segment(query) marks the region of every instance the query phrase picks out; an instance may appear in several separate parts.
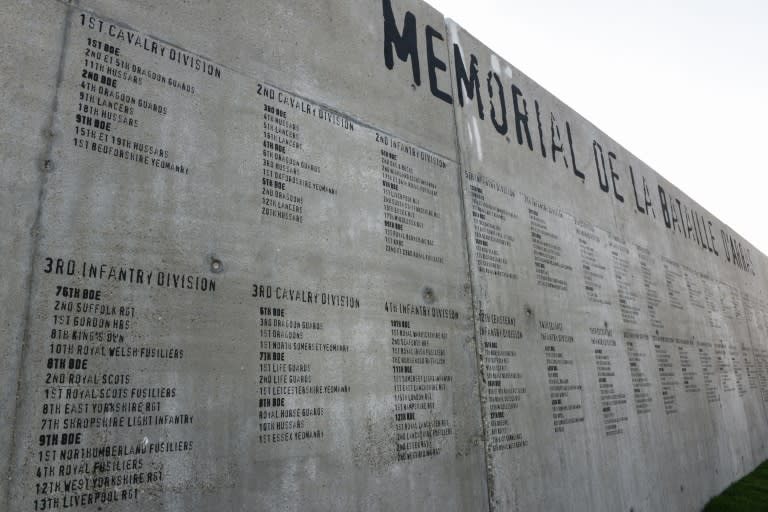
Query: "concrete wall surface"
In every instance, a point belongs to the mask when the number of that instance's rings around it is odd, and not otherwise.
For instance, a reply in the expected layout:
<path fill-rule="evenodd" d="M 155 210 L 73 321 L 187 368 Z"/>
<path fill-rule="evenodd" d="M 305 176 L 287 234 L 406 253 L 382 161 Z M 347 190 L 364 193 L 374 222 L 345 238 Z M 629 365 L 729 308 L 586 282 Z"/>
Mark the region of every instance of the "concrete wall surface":
<path fill-rule="evenodd" d="M 174 511 L 203 510 L 534 510 L 645 511 L 694 510 L 767 457 L 768 305 L 765 256 L 670 183 L 453 22 L 420 0 L 206 2 L 86 0 L 21 0 L 1 6 L 0 67 L 3 122 L 0 140 L 0 323 L 4 352 L 0 370 L 0 510 Z"/>

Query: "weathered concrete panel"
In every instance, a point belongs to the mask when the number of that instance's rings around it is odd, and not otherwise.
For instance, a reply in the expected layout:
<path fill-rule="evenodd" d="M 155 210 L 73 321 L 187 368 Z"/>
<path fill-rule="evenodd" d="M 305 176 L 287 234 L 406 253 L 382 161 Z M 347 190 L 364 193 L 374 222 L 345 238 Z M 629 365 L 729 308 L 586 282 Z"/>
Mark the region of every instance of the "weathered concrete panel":
<path fill-rule="evenodd" d="M 16 409 L 16 395 L 25 326 L 27 321 L 26 308 L 29 294 L 30 264 L 34 250 L 34 239 L 41 188 L 48 166 L 52 112 L 55 108 L 55 91 L 60 50 L 65 23 L 65 8 L 55 4 L 47 8 L 37 2 L 21 1 L 0 5 L 0 16 L 5 22 L 7 31 L 12 21 L 17 38 L 0 37 L 0 110 L 4 122 L 0 126 L 0 257 L 0 332 L 2 338 L 3 356 L 0 360 L 0 487 L 0 510 L 8 510 L 7 495 L 8 472 L 13 441 L 13 427 Z"/>
<path fill-rule="evenodd" d="M 479 348 L 492 506 L 501 510 L 696 510 L 712 495 L 765 458 L 766 419 L 741 293 L 763 294 L 764 274 L 756 266 L 759 253 L 750 246 L 751 262 L 733 266 L 723 251 L 733 232 L 577 114 L 453 23 L 448 22 L 453 100 L 455 104 Z"/>
<path fill-rule="evenodd" d="M 408 79 L 409 70 L 381 73 L 382 11 L 378 2 L 361 6 L 341 20 L 346 4 L 324 6 L 333 18 L 317 18 L 316 6 L 289 11 L 280 2 L 186 9 L 181 3 L 153 14 L 134 4 L 125 15 L 122 5 L 86 3 L 68 8 L 50 158 L 54 169 L 47 177 L 34 259 L 28 344 L 24 354 L 10 499 L 20 510 L 78 508 L 121 510 L 264 509 L 482 510 L 488 506 L 467 259 L 456 193 L 459 179 L 451 106 L 387 91 L 388 81 Z M 333 51 L 337 32 L 357 31 L 363 19 L 376 34 L 347 52 L 314 59 L 309 50 Z M 239 45 L 236 56 L 198 43 L 216 41 L 226 28 Z M 247 48 L 287 49 L 277 56 L 250 55 Z M 421 18 L 444 22 L 434 10 L 415 4 Z M 296 49 L 298 27 L 306 27 L 307 37 Z M 301 62 L 281 63 L 295 51 Z M 413 112 L 424 113 L 415 124 L 406 117 Z"/>
<path fill-rule="evenodd" d="M 238 1 L 232 2 L 156 2 L 149 0 L 118 2 L 110 0 L 80 0 L 81 7 L 95 10 L 124 24 L 137 27 L 164 40 L 181 45 L 214 61 L 256 79 L 278 84 L 293 92 L 331 106 L 374 126 L 382 128 L 397 127 L 404 138 L 414 143 L 452 157 L 456 154 L 455 134 L 450 105 L 423 94 L 429 79 L 425 67 L 416 81 L 412 75 L 410 62 L 389 73 L 383 65 L 384 29 L 382 0 L 368 0 L 351 3 L 322 2 Z M 441 29 L 444 24 L 442 15 L 423 1 L 392 1 L 392 12 L 400 30 L 406 12 L 413 12 L 418 20 L 419 60 L 423 67 L 429 58 L 423 40 L 426 25 Z M 435 41 L 436 53 L 444 52 L 440 41 Z"/>
<path fill-rule="evenodd" d="M 0 326 L 7 354 L 0 366 L 0 472 L 1 510 L 394 510 L 693 510 L 768 455 L 768 305 L 765 257 L 635 157 L 441 14 L 418 0 L 204 3 L 95 0 L 45 0 L 2 10 L 9 29 L 1 35 L 4 114 L 0 187 L 3 247 Z"/>

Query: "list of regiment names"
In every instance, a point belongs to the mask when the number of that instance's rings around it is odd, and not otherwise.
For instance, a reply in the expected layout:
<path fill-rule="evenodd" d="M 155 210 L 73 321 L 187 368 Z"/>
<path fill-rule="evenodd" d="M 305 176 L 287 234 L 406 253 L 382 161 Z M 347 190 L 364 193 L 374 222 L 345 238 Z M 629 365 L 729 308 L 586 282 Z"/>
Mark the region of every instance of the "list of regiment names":
<path fill-rule="evenodd" d="M 522 346 L 523 333 L 517 328 L 517 318 L 509 316 L 491 313 L 481 310 L 478 314 L 480 338 L 484 355 L 487 392 L 487 402 L 490 431 L 490 444 L 493 451 L 509 450 L 526 446 L 528 441 L 522 432 L 516 431 L 514 418 L 527 392 L 518 353 Z"/>
<path fill-rule="evenodd" d="M 34 492 L 31 505 L 33 510 L 55 510 L 135 500 L 144 489 L 162 486 L 165 476 L 158 457 L 171 457 L 192 452 L 195 446 L 191 430 L 198 420 L 195 411 L 178 405 L 189 403 L 188 391 L 172 381 L 154 380 L 147 376 L 183 371 L 188 352 L 183 346 L 157 342 L 146 334 L 153 320 L 141 305 L 125 298 L 134 288 L 154 288 L 156 293 L 213 295 L 216 290 L 216 281 L 205 276 L 186 274 L 172 270 L 113 265 L 84 260 L 44 257 L 42 264 L 42 303 L 47 309 L 44 339 L 35 339 L 42 350 L 36 392 L 39 423 L 35 425 L 36 447 L 29 455 Z"/>
<path fill-rule="evenodd" d="M 406 461 L 432 457 L 440 454 L 454 437 L 451 402 L 454 378 L 450 370 L 450 346 L 455 342 L 449 334 L 459 319 L 459 313 L 452 308 L 405 303 L 392 300 L 385 303 L 384 311 L 389 321 L 394 410 L 392 410 L 396 436 L 396 461 Z"/>
<path fill-rule="evenodd" d="M 512 203 L 516 196 L 515 192 L 509 188 L 491 179 L 476 173 L 465 171 L 464 176 L 469 185 L 471 201 L 471 212 L 474 237 L 473 242 L 477 269 L 481 274 L 508 279 L 515 279 L 516 275 L 512 270 L 512 262 L 509 257 L 509 251 L 515 239 L 510 232 L 510 223 L 518 218 L 517 214 L 512 210 Z M 498 195 L 505 201 L 500 203 L 493 201 L 491 195 Z"/>
<path fill-rule="evenodd" d="M 443 221 L 438 206 L 443 198 L 443 189 L 441 185 L 449 175 L 448 165 L 444 159 L 398 139 L 381 133 L 376 133 L 376 140 L 380 149 L 382 195 L 384 216 L 384 239 L 386 252 L 405 257 L 440 264 L 445 263 L 445 248 L 436 235 L 446 234 L 439 227 Z"/>
<path fill-rule="evenodd" d="M 222 69 L 205 59 L 135 31 L 86 13 L 77 16 L 70 54 L 71 91 L 64 99 L 73 103 L 74 113 L 64 122 L 71 125 L 71 142 L 75 148 L 104 158 L 106 162 L 153 168 L 158 172 L 168 172 L 187 177 L 195 172 L 191 162 L 184 157 L 185 148 L 172 148 L 160 138 L 164 126 L 190 106 L 208 85 L 216 86 L 222 80 Z"/>
<path fill-rule="evenodd" d="M 274 219 L 287 223 L 304 224 L 308 215 L 317 215 L 318 211 L 308 211 L 309 204 L 317 204 L 317 200 L 324 199 L 336 200 L 339 192 L 338 187 L 330 181 L 327 171 L 317 159 L 308 144 L 306 133 L 323 132 L 329 129 L 338 130 L 349 135 L 355 131 L 355 124 L 347 118 L 313 103 L 261 82 L 257 87 L 257 95 L 262 101 L 261 108 L 262 134 L 261 147 L 261 202 L 259 210 L 262 219 Z"/>
<path fill-rule="evenodd" d="M 463 171 L 474 269 L 493 286 L 535 304 L 544 295 L 543 315 L 526 308 L 530 331 L 523 334 L 524 318 L 491 303 L 478 308 L 475 319 L 485 387 L 475 406 L 485 408 L 487 449 L 497 453 L 526 447 L 534 433 L 523 431 L 519 416 L 529 397 L 525 372 L 545 370 L 524 365 L 533 350 L 546 367 L 547 422 L 558 440 L 586 421 L 584 403 L 594 400 L 602 435 L 620 437 L 630 423 L 629 412 L 649 418 L 656 400 L 670 416 L 701 394 L 712 404 L 731 391 L 739 398 L 754 390 L 768 401 L 768 349 L 751 346 L 743 333 L 730 339 L 729 326 L 742 322 L 767 330 L 766 305 L 709 276 L 574 218 L 570 214 L 476 172 Z M 191 324 L 222 305 L 223 269 L 179 260 L 149 245 L 156 239 L 113 234 L 116 248 L 89 248 L 89 238 L 69 252 L 43 244 L 37 258 L 29 364 L 24 373 L 29 399 L 23 483 L 24 510 L 108 509 L 110 504 L 137 503 L 143 494 L 181 488 L 183 476 L 169 483 L 170 468 L 193 466 L 210 424 L 192 385 L 204 357 Z M 386 412 L 394 463 L 424 462 L 445 453 L 455 457 L 454 394 L 458 375 L 450 357 L 469 322 L 457 306 L 438 302 L 426 287 L 420 304 L 409 303 L 391 287 L 368 304 L 359 285 L 328 287 L 323 273 L 337 270 L 316 252 L 309 272 L 297 258 L 278 270 L 244 269 L 253 273 L 237 291 L 237 306 L 248 311 L 243 367 L 250 368 L 247 410 L 254 411 L 251 447 L 257 461 L 330 452 L 339 433 L 331 414 L 362 394 L 363 379 L 352 381 L 346 370 L 375 352 L 385 385 Z M 312 228 L 325 229 L 316 244 L 337 243 L 346 263 L 368 250 L 384 261 L 382 272 L 447 269 L 452 260 L 463 261 L 464 240 L 449 225 L 462 208 L 448 209 L 458 172 L 453 162 L 278 87 L 253 80 L 254 128 L 247 167 L 252 219 L 237 219 L 301 252 Z M 197 109 L 204 114 L 229 71 L 196 54 L 88 13 L 73 16 L 58 123 L 72 162 L 86 161 L 82 180 L 139 170 L 162 176 L 168 183 L 189 185 L 209 168 L 177 127 Z M 559 310 L 575 296 L 586 299 L 586 308 L 615 311 L 620 328 L 592 319 L 577 335 L 577 315 Z M 665 335 L 664 323 L 694 311 L 709 339 Z M 376 352 L 353 334 L 375 321 Z M 277 244 L 258 239 L 253 250 L 293 259 Z M 199 222 L 207 202 L 170 220 Z M 512 290 L 512 283 L 528 272 L 532 290 Z M 346 229 L 326 229 L 339 217 L 350 217 Z M 361 241 L 373 246 L 360 249 L 342 244 Z M 596 394 L 586 396 L 581 382 L 589 382 Z M 584 360 L 595 376 L 583 373 Z"/>
<path fill-rule="evenodd" d="M 271 283 L 253 283 L 251 297 L 255 302 L 258 316 L 257 393 L 258 432 L 255 440 L 261 448 L 258 452 L 267 458 L 271 452 L 270 446 L 292 446 L 296 453 L 316 452 L 322 445 L 329 425 L 328 408 L 336 397 L 343 397 L 353 390 L 349 384 L 325 377 L 330 366 L 343 365 L 351 351 L 349 340 L 329 339 L 327 322 L 319 313 L 346 315 L 357 315 L 360 307 L 360 299 L 350 293 Z"/>
<path fill-rule="evenodd" d="M 194 431 L 200 420 L 184 378 L 190 353 L 182 333 L 169 337 L 156 334 L 158 318 L 147 304 L 146 293 L 172 304 L 178 296 L 195 296 L 205 301 L 216 295 L 216 280 L 178 263 L 123 262 L 124 254 L 96 253 L 87 236 L 77 235 L 77 254 L 62 251 L 57 244 L 43 245 L 40 256 L 39 283 L 32 305 L 40 312 L 29 340 L 32 354 L 27 383 L 33 408 L 28 435 L 35 437 L 27 455 L 24 495 L 28 510 L 99 509 L 113 503 L 132 502 L 149 489 L 159 490 L 167 485 L 167 466 L 191 459 L 197 446 Z M 167 128 L 206 92 L 222 83 L 222 69 L 199 56 L 125 26 L 82 11 L 71 18 L 59 97 L 60 146 L 67 175 L 81 173 L 83 183 L 95 176 L 117 183 L 138 170 L 174 184 L 197 173 L 179 136 Z M 82 229 L 98 228 L 102 220 L 83 208 Z M 165 315 L 178 322 L 172 307 Z M 55 233 L 64 240 L 66 233 Z"/>

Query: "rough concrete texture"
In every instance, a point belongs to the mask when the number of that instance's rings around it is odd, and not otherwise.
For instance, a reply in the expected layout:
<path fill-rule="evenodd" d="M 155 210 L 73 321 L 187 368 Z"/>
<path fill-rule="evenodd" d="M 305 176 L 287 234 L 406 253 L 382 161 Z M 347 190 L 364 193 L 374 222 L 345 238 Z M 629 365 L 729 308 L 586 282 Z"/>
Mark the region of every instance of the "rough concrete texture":
<path fill-rule="evenodd" d="M 764 367 L 755 362 L 765 348 L 765 335 L 757 327 L 758 303 L 764 296 L 763 256 L 668 182 L 451 21 L 447 28 L 451 50 L 454 100 L 464 97 L 456 112 L 476 316 L 492 509 L 512 510 L 697 510 L 712 495 L 765 459 Z M 752 254 L 749 267 L 732 263 L 731 236 Z M 471 80 L 474 61 L 478 82 Z"/>
<path fill-rule="evenodd" d="M 693 510 L 766 457 L 766 401 L 768 397 L 768 308 L 765 257 L 596 128 L 425 3 L 407 0 L 296 4 L 277 1 L 206 3 L 95 0 L 47 1 L 3 7 L 3 113 L 0 203 L 3 247 L 0 327 L 5 344 L 0 399 L 0 510 L 605 510 Z"/>
<path fill-rule="evenodd" d="M 0 510 L 9 510 L 7 499 L 8 472 L 13 442 L 13 426 L 16 409 L 16 393 L 28 307 L 31 266 L 34 250 L 41 185 L 50 166 L 48 162 L 51 145 L 50 130 L 55 104 L 59 50 L 63 34 L 64 7 L 55 3 L 47 7 L 33 1 L 21 1 L 0 5 L 0 19 L 14 21 L 14 37 L 0 37 L 0 111 L 4 120 L 0 127 L 0 259 L 0 330 L 3 346 L 3 356 L 0 361 L 0 476 Z"/>

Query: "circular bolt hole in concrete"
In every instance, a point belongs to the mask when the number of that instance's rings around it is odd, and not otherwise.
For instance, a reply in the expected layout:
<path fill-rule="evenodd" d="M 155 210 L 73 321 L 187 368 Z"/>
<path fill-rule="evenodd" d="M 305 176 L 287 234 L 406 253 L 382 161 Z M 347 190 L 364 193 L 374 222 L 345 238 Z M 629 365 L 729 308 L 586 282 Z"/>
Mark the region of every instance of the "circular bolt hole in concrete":
<path fill-rule="evenodd" d="M 422 295 L 423 298 L 426 303 L 431 304 L 435 302 L 435 293 L 433 289 L 429 287 L 425 287 L 423 290 Z"/>
<path fill-rule="evenodd" d="M 224 270 L 224 266 L 222 262 L 222 261 L 217 258 L 212 258 L 210 264 L 210 266 L 211 272 L 216 273 L 220 273 Z"/>

